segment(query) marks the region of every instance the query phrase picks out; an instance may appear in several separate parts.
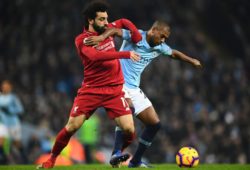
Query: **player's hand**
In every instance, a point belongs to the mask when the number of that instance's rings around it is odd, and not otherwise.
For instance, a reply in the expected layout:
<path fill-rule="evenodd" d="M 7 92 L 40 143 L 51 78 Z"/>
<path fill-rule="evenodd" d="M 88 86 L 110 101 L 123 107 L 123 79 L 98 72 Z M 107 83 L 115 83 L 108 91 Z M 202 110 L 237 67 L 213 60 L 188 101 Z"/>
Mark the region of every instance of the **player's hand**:
<path fill-rule="evenodd" d="M 140 60 L 140 56 L 136 53 L 134 51 L 130 51 L 130 59 L 135 62 Z"/>
<path fill-rule="evenodd" d="M 91 36 L 87 38 L 84 39 L 84 45 L 89 46 L 97 46 L 99 43 L 100 42 L 104 40 L 104 37 L 101 35 L 97 36 Z"/>
<path fill-rule="evenodd" d="M 193 59 L 192 62 L 193 65 L 198 68 L 202 68 L 202 66 L 199 60 L 195 59 Z"/>

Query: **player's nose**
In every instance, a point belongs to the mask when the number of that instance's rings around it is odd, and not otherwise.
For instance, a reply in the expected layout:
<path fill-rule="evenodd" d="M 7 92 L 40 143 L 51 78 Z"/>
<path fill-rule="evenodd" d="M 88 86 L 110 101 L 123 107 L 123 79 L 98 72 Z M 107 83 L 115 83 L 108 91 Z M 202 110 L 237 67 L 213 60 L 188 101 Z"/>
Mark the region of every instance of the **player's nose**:
<path fill-rule="evenodd" d="M 108 20 L 105 20 L 104 22 L 105 26 L 108 25 Z"/>

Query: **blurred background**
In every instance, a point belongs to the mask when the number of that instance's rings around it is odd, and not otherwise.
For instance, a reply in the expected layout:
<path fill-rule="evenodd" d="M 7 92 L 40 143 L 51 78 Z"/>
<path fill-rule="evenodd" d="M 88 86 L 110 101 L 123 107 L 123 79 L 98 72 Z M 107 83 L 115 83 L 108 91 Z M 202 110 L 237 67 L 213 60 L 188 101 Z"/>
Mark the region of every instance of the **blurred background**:
<path fill-rule="evenodd" d="M 163 126 L 150 149 L 145 153 L 145 159 L 153 163 L 175 163 L 175 154 L 183 146 L 193 146 L 199 151 L 201 163 L 250 163 L 250 88 L 249 84 L 250 72 L 250 24 L 249 20 L 250 12 L 250 2 L 246 0 L 229 0 L 225 1 L 207 0 L 156 0 L 152 1 L 140 0 L 128 0 L 124 1 L 106 0 L 110 3 L 109 22 L 121 18 L 128 18 L 140 29 L 148 30 L 156 19 L 165 19 L 171 25 L 171 35 L 167 42 L 168 45 L 202 61 L 204 68 L 201 70 L 193 68 L 191 65 L 164 57 L 157 57 L 145 71 L 142 77 L 142 88 L 154 105 L 160 117 Z M 39 1 L 29 0 L 0 0 L 0 81 L 8 79 L 13 83 L 13 91 L 19 98 L 25 111 L 17 115 L 22 124 L 21 146 L 15 147 L 9 135 L 2 135 L 0 141 L 1 164 L 28 164 L 38 163 L 42 156 L 46 156 L 50 151 L 55 135 L 66 123 L 76 91 L 80 86 L 83 79 L 83 68 L 74 46 L 74 39 L 83 29 L 83 20 L 81 14 L 81 10 L 88 1 L 84 0 L 43 0 Z M 85 163 L 99 162 L 104 163 L 108 161 L 114 140 L 114 123 L 109 120 L 104 110 L 100 109 L 97 113 L 75 137 L 76 143 L 65 149 L 62 155 L 62 164 Z M 136 128 L 140 136 L 141 123 L 136 121 Z M 137 141 L 127 150 L 132 153 L 137 145 Z M 5 128 L 0 128 L 1 134 L 3 134 Z M 121 40 L 117 40 L 118 48 Z M 74 150 L 77 145 L 80 149 Z M 78 152 L 79 156 L 73 156 Z"/>

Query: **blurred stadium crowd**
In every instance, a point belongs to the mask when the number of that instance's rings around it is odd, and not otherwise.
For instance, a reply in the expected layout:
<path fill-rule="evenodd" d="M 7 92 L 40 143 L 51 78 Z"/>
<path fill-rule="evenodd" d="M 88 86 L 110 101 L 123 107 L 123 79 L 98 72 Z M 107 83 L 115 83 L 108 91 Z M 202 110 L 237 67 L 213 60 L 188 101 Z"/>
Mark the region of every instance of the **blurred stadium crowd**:
<path fill-rule="evenodd" d="M 160 116 L 163 127 L 145 156 L 153 163 L 168 162 L 174 162 L 176 152 L 181 146 L 188 145 L 194 146 L 199 152 L 201 162 L 210 163 L 250 163 L 250 126 L 249 122 L 250 112 L 250 92 L 249 79 L 250 49 L 249 22 L 247 18 L 249 14 L 249 2 L 242 0 L 237 1 L 229 0 L 225 2 L 212 0 L 204 1 L 194 0 L 188 1 L 174 0 L 134 1 L 130 0 L 122 1 L 108 0 L 111 6 L 109 13 L 110 21 L 121 18 L 127 18 L 134 22 L 140 29 L 148 29 L 155 19 L 166 19 L 171 27 L 171 36 L 167 43 L 173 48 L 178 49 L 201 60 L 204 66 L 203 70 L 198 70 L 187 64 L 161 57 L 154 60 L 144 73 L 142 79 L 142 88 L 153 103 Z M 25 150 L 29 163 L 33 163 L 41 153 L 49 151 L 48 146 L 43 143 L 52 137 L 65 125 L 72 102 L 77 89 L 80 85 L 83 78 L 82 71 L 83 69 L 75 50 L 74 37 L 82 31 L 83 23 L 81 12 L 82 8 L 87 1 L 83 0 L 56 0 L 52 1 L 48 0 L 37 1 L 31 0 L 0 0 L 0 80 L 9 79 L 14 83 L 15 91 L 24 105 L 25 111 L 21 118 L 24 132 L 22 136 Z M 100 139 L 96 148 L 112 148 L 114 135 L 114 125 L 103 112 L 99 110 L 100 126 Z M 141 125 L 137 122 L 138 134 Z M 17 159 L 9 163 L 18 163 Z"/>

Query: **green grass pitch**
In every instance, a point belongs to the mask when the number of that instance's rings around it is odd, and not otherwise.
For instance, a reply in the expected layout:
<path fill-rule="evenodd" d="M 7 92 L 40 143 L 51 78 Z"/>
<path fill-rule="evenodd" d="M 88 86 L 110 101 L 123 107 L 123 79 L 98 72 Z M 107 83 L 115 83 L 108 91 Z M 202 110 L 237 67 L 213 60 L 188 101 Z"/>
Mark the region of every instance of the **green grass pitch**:
<path fill-rule="evenodd" d="M 195 168 L 179 168 L 177 165 L 173 164 L 153 164 L 154 168 L 151 169 L 158 170 L 185 170 L 189 169 L 198 170 L 250 170 L 250 164 L 243 165 L 235 164 L 202 164 Z M 112 168 L 111 166 L 107 165 L 96 165 L 92 164 L 94 165 L 84 165 L 64 166 L 57 166 L 52 169 L 53 170 L 106 170 L 117 169 L 119 168 Z M 34 170 L 36 169 L 36 165 L 15 165 L 1 166 L 0 164 L 0 170 Z M 120 170 L 125 170 L 129 169 L 131 170 L 131 168 L 128 168 L 124 166 L 120 168 Z M 142 168 L 132 168 L 135 169 L 144 169 Z"/>

